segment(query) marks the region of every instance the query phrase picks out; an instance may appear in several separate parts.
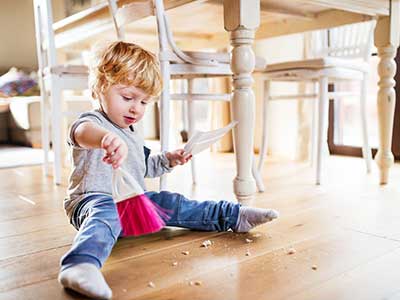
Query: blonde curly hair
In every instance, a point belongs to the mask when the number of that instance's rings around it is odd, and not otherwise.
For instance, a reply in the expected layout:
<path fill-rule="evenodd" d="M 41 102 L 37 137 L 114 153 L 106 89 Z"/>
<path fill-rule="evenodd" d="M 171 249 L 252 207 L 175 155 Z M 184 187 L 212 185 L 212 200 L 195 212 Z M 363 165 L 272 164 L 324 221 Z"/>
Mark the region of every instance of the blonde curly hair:
<path fill-rule="evenodd" d="M 132 43 L 118 41 L 110 44 L 104 48 L 94 53 L 93 60 L 90 70 L 90 75 L 89 84 L 91 88 L 93 98 L 99 98 L 99 95 L 104 93 L 109 87 L 116 84 L 131 85 L 141 89 L 151 97 L 155 97 L 159 95 L 162 89 L 162 81 L 158 61 L 155 55 L 139 46 Z"/>

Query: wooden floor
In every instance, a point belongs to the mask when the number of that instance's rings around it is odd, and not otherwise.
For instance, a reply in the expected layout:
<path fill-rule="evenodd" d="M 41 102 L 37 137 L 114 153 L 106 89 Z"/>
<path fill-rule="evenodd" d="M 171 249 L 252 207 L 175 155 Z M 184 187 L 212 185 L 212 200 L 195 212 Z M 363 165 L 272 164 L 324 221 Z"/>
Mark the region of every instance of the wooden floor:
<path fill-rule="evenodd" d="M 400 166 L 396 165 L 391 172 L 391 183 L 387 186 L 379 186 L 377 169 L 367 176 L 362 159 L 331 157 L 327 161 L 324 184 L 318 187 L 313 184 L 313 174 L 309 164 L 270 159 L 265 166 L 267 192 L 257 195 L 253 205 L 278 209 L 282 215 L 277 221 L 260 227 L 248 234 L 193 232 L 185 230 L 168 229 L 157 234 L 140 238 L 120 239 L 102 271 L 113 291 L 115 299 L 301 299 L 400 299 L 400 187 Z M 60 258 L 69 248 L 75 233 L 61 209 L 66 186 L 55 187 L 49 178 L 42 178 L 40 166 L 0 170 L 0 300 L 31 300 L 85 299 L 78 295 L 65 292 L 56 281 Z M 234 158 L 232 154 L 201 155 L 199 185 L 192 189 L 188 168 L 182 168 L 169 178 L 170 189 L 198 199 L 232 199 L 232 179 L 234 175 Z M 211 240 L 212 244 L 209 248 L 200 247 L 204 240 Z M 148 187 L 156 188 L 153 180 Z"/>

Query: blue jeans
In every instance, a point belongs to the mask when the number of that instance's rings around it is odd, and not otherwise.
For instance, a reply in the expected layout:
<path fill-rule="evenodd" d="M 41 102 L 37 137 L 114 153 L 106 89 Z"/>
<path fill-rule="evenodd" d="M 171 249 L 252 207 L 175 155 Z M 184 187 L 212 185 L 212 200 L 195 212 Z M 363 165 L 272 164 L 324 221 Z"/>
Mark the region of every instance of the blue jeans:
<path fill-rule="evenodd" d="M 111 197 L 106 195 L 91 195 L 84 199 L 75 210 L 72 217 L 71 222 L 78 232 L 74 239 L 72 247 L 61 259 L 61 268 L 62 270 L 79 263 L 91 263 L 101 268 L 105 261 L 109 256 L 114 245 L 120 236 L 122 231 L 115 203 Z M 204 231 L 224 231 L 235 228 L 238 217 L 240 204 L 224 201 L 196 201 L 187 199 L 182 195 L 163 191 L 159 193 L 155 192 L 146 192 L 146 195 L 154 202 L 169 212 L 170 218 L 166 223 L 167 226 L 173 226 Z"/>

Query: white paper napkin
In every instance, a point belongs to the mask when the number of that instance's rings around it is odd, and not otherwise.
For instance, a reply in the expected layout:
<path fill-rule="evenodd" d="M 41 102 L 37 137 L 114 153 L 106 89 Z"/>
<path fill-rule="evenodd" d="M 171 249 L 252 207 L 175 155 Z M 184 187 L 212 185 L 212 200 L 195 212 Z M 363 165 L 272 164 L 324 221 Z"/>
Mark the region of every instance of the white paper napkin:
<path fill-rule="evenodd" d="M 184 147 L 185 154 L 190 154 L 194 155 L 198 153 L 203 151 L 219 140 L 235 126 L 239 122 L 233 121 L 225 127 L 210 131 L 204 132 L 200 131 L 196 131 Z"/>

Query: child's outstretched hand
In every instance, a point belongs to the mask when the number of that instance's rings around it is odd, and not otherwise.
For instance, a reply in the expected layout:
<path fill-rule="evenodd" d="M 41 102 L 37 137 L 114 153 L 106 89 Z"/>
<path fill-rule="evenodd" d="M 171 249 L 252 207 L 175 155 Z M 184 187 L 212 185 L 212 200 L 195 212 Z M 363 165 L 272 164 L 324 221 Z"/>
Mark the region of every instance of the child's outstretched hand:
<path fill-rule="evenodd" d="M 177 150 L 170 152 L 166 152 L 166 156 L 169 161 L 170 165 L 170 167 L 174 167 L 177 165 L 182 165 L 186 163 L 192 158 L 192 154 L 184 154 L 184 150 L 182 149 L 177 149 Z"/>
<path fill-rule="evenodd" d="M 109 132 L 102 139 L 101 144 L 101 148 L 105 150 L 105 156 L 103 157 L 103 161 L 109 164 L 111 164 L 114 169 L 120 167 L 122 163 L 126 158 L 128 153 L 128 149 L 126 143 L 116 134 Z"/>

